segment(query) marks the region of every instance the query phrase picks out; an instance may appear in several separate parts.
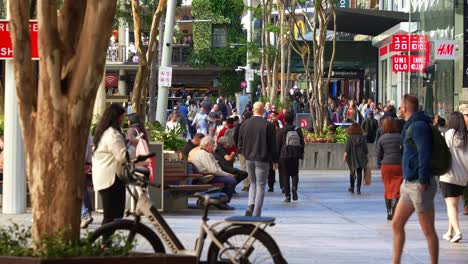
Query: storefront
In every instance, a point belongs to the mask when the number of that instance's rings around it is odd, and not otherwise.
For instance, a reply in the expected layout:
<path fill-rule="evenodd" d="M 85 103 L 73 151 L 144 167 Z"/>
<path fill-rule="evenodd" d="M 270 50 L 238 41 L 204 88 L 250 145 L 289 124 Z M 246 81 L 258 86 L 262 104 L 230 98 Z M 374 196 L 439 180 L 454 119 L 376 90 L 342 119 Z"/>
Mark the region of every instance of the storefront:
<path fill-rule="evenodd" d="M 393 100 L 396 106 L 400 106 L 400 100 L 404 94 L 409 93 L 417 95 L 424 110 L 431 115 L 439 114 L 445 116 L 459 106 L 465 99 L 461 96 L 466 89 L 462 89 L 463 67 L 463 16 L 463 3 L 457 4 L 449 0 L 439 1 L 419 1 L 411 6 L 411 14 L 408 22 L 403 22 L 373 38 L 373 45 L 379 48 L 379 56 L 378 87 L 379 101 L 386 102 Z"/>

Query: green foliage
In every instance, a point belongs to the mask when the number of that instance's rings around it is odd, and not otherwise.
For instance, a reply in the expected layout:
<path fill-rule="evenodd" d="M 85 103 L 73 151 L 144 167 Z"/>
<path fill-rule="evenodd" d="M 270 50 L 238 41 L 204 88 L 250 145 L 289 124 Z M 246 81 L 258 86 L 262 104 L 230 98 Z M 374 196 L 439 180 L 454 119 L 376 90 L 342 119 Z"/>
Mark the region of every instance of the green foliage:
<path fill-rule="evenodd" d="M 342 128 L 343 127 L 338 127 L 335 132 L 334 136 L 335 140 L 336 143 L 345 144 L 347 143 L 347 136 L 346 129 Z"/>
<path fill-rule="evenodd" d="M 9 226 L 0 228 L 0 256 L 36 257 L 47 258 L 64 258 L 88 256 L 100 257 L 101 256 L 129 256 L 134 245 L 126 241 L 126 238 L 114 235 L 113 241 L 118 242 L 111 247 L 105 247 L 100 243 L 90 243 L 89 235 L 78 240 L 65 242 L 62 238 L 64 231 L 58 231 L 56 234 L 46 237 L 40 241 L 35 243 L 37 250 L 34 252 L 32 248 L 32 234 L 31 227 L 24 227 L 15 223 Z"/>
<path fill-rule="evenodd" d="M 245 54 L 244 49 L 234 48 L 209 48 L 203 49 L 193 53 L 190 58 L 190 64 L 195 67 L 205 67 L 211 65 L 221 67 L 230 67 L 245 64 Z"/>
<path fill-rule="evenodd" d="M 179 136 L 182 132 L 182 128 L 181 128 L 167 132 L 165 130 L 162 126 L 158 125 L 156 125 L 154 129 L 152 129 L 150 133 L 151 135 L 151 139 L 154 141 L 159 142 L 163 142 L 164 144 L 164 150 L 179 151 L 181 151 L 186 142 L 187 141 Z"/>
<path fill-rule="evenodd" d="M 219 94 L 225 96 L 225 97 L 234 96 L 236 92 L 241 92 L 240 83 L 240 82 L 244 80 L 244 76 L 243 75 L 239 75 L 231 71 L 226 71 L 221 74 L 220 80 L 221 84 L 219 88 Z"/>

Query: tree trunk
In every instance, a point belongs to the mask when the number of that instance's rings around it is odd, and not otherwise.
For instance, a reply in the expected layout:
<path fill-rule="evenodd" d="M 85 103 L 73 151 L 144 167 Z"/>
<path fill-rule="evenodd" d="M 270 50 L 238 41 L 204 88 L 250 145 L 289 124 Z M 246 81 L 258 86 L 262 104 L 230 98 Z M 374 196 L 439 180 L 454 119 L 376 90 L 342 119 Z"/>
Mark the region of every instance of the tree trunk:
<path fill-rule="evenodd" d="M 153 15 L 150 33 L 149 46 L 145 53 L 144 52 L 143 45 L 141 41 L 141 20 L 139 12 L 139 0 L 132 0 L 132 11 L 134 24 L 135 44 L 139 60 L 139 64 L 134 84 L 132 99 L 132 107 L 134 112 L 140 115 L 143 121 L 145 119 L 146 99 L 150 69 L 153 59 L 153 55 L 155 48 L 155 40 L 159 32 L 158 28 L 161 16 L 166 6 L 166 0 L 160 0 L 157 8 Z"/>
<path fill-rule="evenodd" d="M 29 0 L 24 0 L 10 1 L 11 27 L 16 81 L 20 120 L 25 147 L 26 167 L 32 204 L 33 226 L 33 239 L 37 241 L 47 235 L 52 235 L 61 229 L 65 240 L 79 238 L 80 211 L 83 192 L 83 169 L 87 141 L 95 96 L 103 75 L 108 41 L 111 33 L 116 4 L 116 0 L 87 1 L 83 0 L 65 1 L 57 13 L 57 1 L 38 1 L 37 10 L 39 25 L 39 87 L 36 91 L 33 79 L 33 64 L 31 59 L 29 33 Z"/>
<path fill-rule="evenodd" d="M 285 77 L 286 52 L 285 30 L 285 6 L 284 0 L 281 0 L 279 4 L 278 3 L 278 7 L 280 18 L 279 24 L 280 28 L 280 62 L 280 96 L 280 101 L 283 106 L 285 103 L 286 78 Z M 287 77 L 289 78 L 289 74 Z"/>

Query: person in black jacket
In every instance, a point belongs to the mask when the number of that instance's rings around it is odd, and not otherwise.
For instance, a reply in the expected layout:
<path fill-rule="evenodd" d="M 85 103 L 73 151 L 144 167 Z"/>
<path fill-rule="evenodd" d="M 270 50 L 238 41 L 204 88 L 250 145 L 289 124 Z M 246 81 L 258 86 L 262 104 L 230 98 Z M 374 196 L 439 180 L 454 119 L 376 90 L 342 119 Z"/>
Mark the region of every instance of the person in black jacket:
<path fill-rule="evenodd" d="M 225 171 L 234 175 L 237 183 L 238 184 L 248 177 L 248 172 L 234 168 L 235 154 L 234 152 L 228 153 L 229 145 L 229 139 L 224 136 L 218 139 L 218 143 L 214 151 L 214 155 L 219 164 L 223 171 Z"/>
<path fill-rule="evenodd" d="M 276 169 L 278 158 L 276 150 L 276 142 L 273 125 L 263 118 L 264 110 L 263 102 L 256 102 L 253 107 L 254 116 L 242 123 L 239 133 L 238 146 L 239 152 L 245 156 L 246 160 L 247 169 L 250 181 L 248 208 L 246 211 L 246 216 L 260 216 L 263 204 L 267 175 L 269 170 L 270 162 L 273 162 Z"/>
<path fill-rule="evenodd" d="M 370 143 L 374 143 L 375 140 L 378 127 L 379 127 L 378 122 L 374 117 L 374 113 L 372 111 L 368 113 L 368 119 L 365 120 L 362 126 L 363 129 L 366 133 L 367 142 Z"/>
<path fill-rule="evenodd" d="M 304 153 L 304 138 L 301 129 L 293 125 L 294 120 L 294 116 L 291 112 L 287 112 L 284 119 L 285 119 L 286 125 L 281 129 L 277 135 L 277 153 L 279 157 L 279 176 L 282 181 L 285 195 L 285 202 L 291 202 L 291 189 L 290 178 L 292 178 L 292 196 L 293 200 L 298 200 L 298 194 L 297 194 L 299 178 L 298 174 L 299 172 L 299 159 L 303 159 Z M 296 131 L 300 141 L 300 146 L 291 146 L 291 142 L 287 143 L 287 139 L 292 140 L 290 135 L 288 139 L 288 131 Z"/>

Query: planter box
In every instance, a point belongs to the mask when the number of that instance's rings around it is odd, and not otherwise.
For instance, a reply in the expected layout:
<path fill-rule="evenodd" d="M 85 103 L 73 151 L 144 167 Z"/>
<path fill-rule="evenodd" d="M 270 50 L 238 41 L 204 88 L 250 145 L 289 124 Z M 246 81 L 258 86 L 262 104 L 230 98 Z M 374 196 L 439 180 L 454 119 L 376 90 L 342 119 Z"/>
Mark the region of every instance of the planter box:
<path fill-rule="evenodd" d="M 177 264 L 181 263 L 194 264 L 198 262 L 196 256 L 168 255 L 159 254 L 150 255 L 129 257 L 80 257 L 74 258 L 52 259 L 46 259 L 27 257 L 6 257 L 0 256 L 0 264 L 125 264 L 129 263 L 148 264 L 160 263 L 161 264 Z"/>
<path fill-rule="evenodd" d="M 347 162 L 346 164 L 343 160 L 343 157 L 345 149 L 345 144 L 329 143 L 306 143 L 305 146 L 304 160 L 300 163 L 300 168 L 304 170 L 348 170 Z M 368 149 L 369 153 L 368 156 L 370 163 L 371 169 L 376 169 L 376 157 L 375 144 L 368 144 Z"/>

